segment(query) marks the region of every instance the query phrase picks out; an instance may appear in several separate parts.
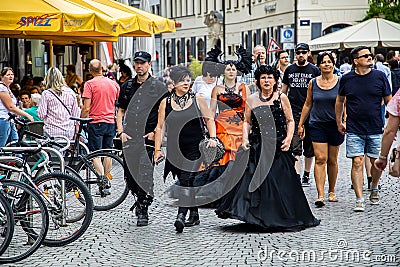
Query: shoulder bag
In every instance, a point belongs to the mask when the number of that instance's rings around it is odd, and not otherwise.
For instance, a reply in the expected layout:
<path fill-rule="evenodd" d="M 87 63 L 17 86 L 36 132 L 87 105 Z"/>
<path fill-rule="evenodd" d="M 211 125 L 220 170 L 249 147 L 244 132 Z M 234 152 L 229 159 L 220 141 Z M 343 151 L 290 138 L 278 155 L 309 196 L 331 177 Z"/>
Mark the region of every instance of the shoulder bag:
<path fill-rule="evenodd" d="M 68 108 L 58 96 L 50 89 L 49 88 L 50 93 L 52 93 L 59 101 L 65 108 L 68 112 L 71 117 L 72 115 L 70 111 Z"/>
<path fill-rule="evenodd" d="M 199 149 L 201 154 L 201 157 L 206 169 L 212 166 L 213 164 L 218 162 L 223 156 L 225 152 L 225 148 L 223 144 L 219 138 L 216 138 L 217 146 L 215 147 L 207 147 L 208 142 L 210 138 L 206 130 L 204 123 L 203 118 L 201 115 L 194 96 L 193 100 L 199 120 L 200 120 L 200 125 L 202 129 L 202 133 L 204 138 L 200 141 L 199 145 Z"/>
<path fill-rule="evenodd" d="M 389 164 L 389 175 L 398 178 L 400 175 L 400 145 L 396 146 L 398 147 L 393 148 L 390 159 Z"/>

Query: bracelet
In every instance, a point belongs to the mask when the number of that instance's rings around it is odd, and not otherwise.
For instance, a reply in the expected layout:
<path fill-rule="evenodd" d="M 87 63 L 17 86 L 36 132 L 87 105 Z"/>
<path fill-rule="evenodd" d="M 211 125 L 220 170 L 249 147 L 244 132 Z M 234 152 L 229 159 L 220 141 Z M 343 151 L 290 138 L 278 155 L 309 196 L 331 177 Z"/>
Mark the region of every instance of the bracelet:
<path fill-rule="evenodd" d="M 123 132 L 121 131 L 122 132 L 118 132 L 116 135 L 117 138 L 121 136 Z"/>
<path fill-rule="evenodd" d="M 161 151 L 161 148 L 155 148 L 155 152 L 160 151 Z"/>
<path fill-rule="evenodd" d="M 211 137 L 208 139 L 216 141 L 219 139 L 216 137 Z"/>
<path fill-rule="evenodd" d="M 387 160 L 387 156 L 379 155 L 378 159 L 379 158 L 380 159 Z"/>

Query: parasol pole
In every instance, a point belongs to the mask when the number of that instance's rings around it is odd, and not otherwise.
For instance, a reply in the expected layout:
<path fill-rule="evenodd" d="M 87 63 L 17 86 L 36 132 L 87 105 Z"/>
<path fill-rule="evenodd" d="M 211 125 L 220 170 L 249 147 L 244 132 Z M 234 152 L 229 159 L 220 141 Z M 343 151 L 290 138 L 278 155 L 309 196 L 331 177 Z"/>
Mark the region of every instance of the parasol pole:
<path fill-rule="evenodd" d="M 50 67 L 53 67 L 53 40 L 49 40 L 49 63 Z"/>
<path fill-rule="evenodd" d="M 97 42 L 93 42 L 93 59 L 96 59 L 97 58 L 97 54 L 96 47 Z"/>

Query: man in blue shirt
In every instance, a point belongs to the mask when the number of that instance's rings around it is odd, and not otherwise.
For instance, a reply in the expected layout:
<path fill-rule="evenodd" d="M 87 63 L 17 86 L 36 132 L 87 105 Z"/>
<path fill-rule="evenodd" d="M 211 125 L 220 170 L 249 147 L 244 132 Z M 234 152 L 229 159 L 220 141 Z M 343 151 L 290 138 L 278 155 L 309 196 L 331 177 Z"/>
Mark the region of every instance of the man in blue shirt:
<path fill-rule="evenodd" d="M 355 47 L 351 52 L 351 56 L 355 69 L 346 74 L 341 78 L 338 96 L 335 104 L 336 120 L 339 132 L 346 136 L 346 156 L 352 159 L 351 177 L 354 190 L 357 198 L 354 210 L 358 212 L 364 211 L 365 205 L 362 191 L 363 183 L 363 174 L 362 170 L 364 155 L 365 153 L 371 160 L 372 189 L 370 196 L 370 202 L 374 205 L 379 204 L 378 185 L 381 174 L 381 172 L 374 167 L 374 161 L 379 157 L 384 157 L 380 153 L 381 141 L 384 124 L 381 114 L 381 104 L 383 98 L 385 105 L 391 100 L 391 89 L 388 81 L 384 73 L 380 71 L 370 68 L 373 64 L 372 55 L 368 48 L 364 46 Z M 347 116 L 345 122 L 343 119 L 344 101 L 346 100 L 346 110 Z"/>

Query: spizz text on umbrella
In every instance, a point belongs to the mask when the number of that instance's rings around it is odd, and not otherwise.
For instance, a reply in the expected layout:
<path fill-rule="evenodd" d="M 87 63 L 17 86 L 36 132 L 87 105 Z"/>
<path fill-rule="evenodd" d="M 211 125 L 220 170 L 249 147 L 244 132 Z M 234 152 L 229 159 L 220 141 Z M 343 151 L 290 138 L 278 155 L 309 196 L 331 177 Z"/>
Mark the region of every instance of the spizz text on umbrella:
<path fill-rule="evenodd" d="M 16 24 L 20 26 L 16 29 L 18 29 L 22 27 L 27 27 L 31 26 L 40 27 L 47 27 L 52 26 L 50 21 L 57 18 L 54 18 L 55 14 L 44 14 L 40 16 L 35 16 L 21 17 L 19 21 Z"/>

